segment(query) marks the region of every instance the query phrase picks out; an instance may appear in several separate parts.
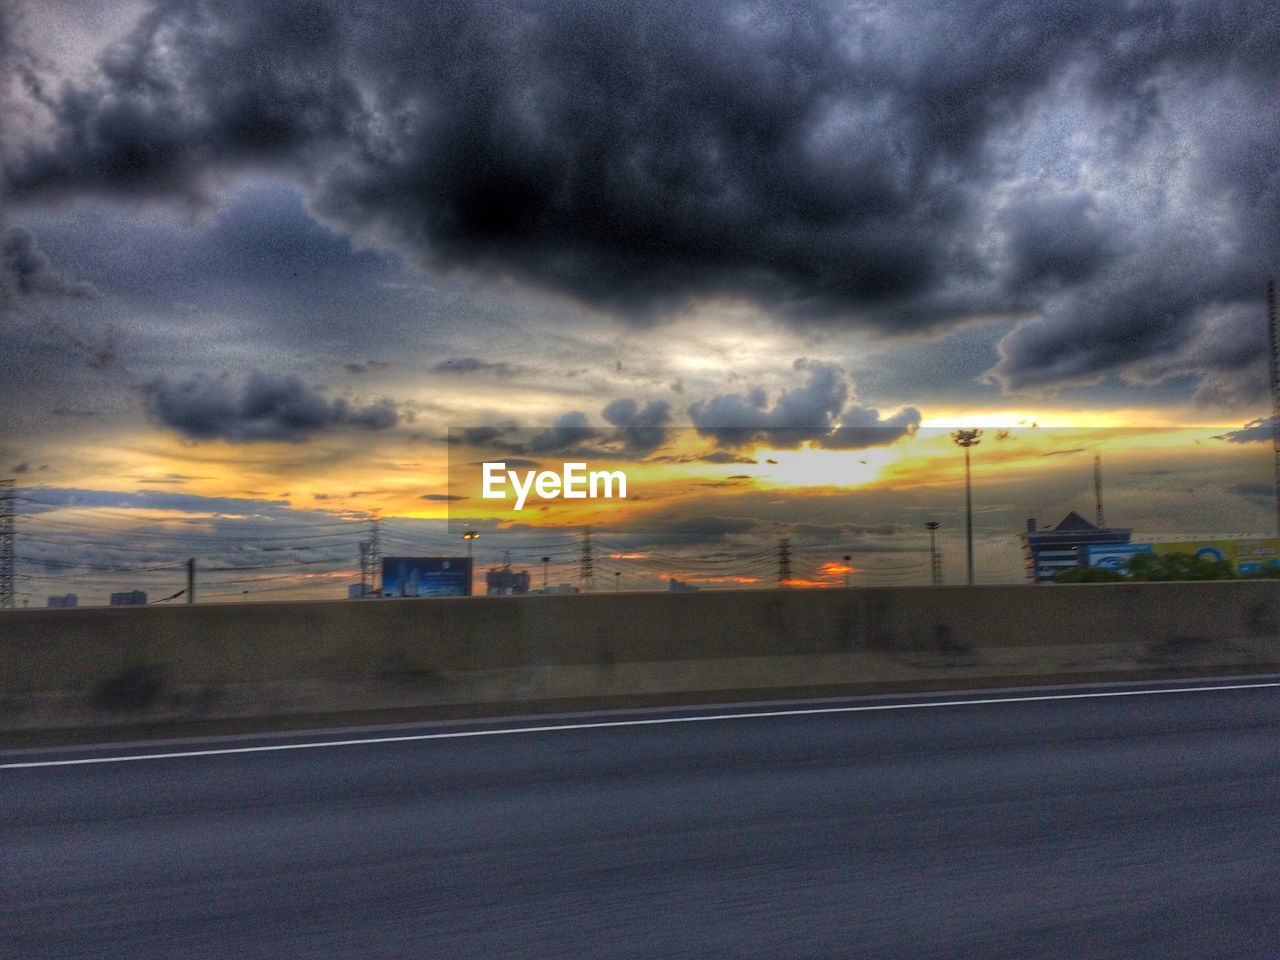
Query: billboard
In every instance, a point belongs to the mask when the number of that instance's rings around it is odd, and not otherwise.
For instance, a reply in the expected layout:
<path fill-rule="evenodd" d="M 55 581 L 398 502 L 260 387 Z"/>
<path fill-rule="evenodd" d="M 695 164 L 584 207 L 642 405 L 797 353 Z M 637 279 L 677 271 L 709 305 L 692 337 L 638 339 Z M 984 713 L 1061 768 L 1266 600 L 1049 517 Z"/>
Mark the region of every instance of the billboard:
<path fill-rule="evenodd" d="M 382 597 L 421 597 L 470 596 L 472 580 L 472 559 L 467 557 L 384 557 L 382 564 Z"/>
<path fill-rule="evenodd" d="M 1238 574 L 1254 573 L 1265 567 L 1280 567 L 1280 539 L 1266 539 L 1214 540 L 1088 545 L 1088 564 L 1123 573 L 1130 558 L 1136 553 L 1153 553 L 1157 555 L 1188 554 L 1201 558 L 1230 563 Z"/>
<path fill-rule="evenodd" d="M 1169 554 L 1176 553 L 1191 554 L 1199 558 L 1230 562 L 1238 574 L 1248 574 L 1269 566 L 1273 567 L 1280 566 L 1280 540 L 1271 539 L 1255 539 L 1167 542 L 1154 544 L 1156 554 Z"/>
<path fill-rule="evenodd" d="M 1153 553 L 1153 545 L 1149 543 L 1114 543 L 1112 544 L 1091 544 L 1087 546 L 1087 565 L 1124 573 L 1130 559 L 1137 553 Z"/>

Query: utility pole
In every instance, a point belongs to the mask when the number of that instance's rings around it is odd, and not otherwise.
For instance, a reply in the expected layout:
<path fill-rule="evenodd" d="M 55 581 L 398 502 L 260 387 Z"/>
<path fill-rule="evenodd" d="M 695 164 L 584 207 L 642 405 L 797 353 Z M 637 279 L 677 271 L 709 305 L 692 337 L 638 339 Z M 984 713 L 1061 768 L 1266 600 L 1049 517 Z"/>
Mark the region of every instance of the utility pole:
<path fill-rule="evenodd" d="M 0 480 L 0 609 L 14 608 L 15 598 L 14 589 L 15 577 L 15 549 L 14 545 L 16 512 L 13 479 Z"/>
<path fill-rule="evenodd" d="M 940 525 L 937 521 L 926 522 L 930 537 L 930 563 L 931 585 L 936 586 L 942 585 L 942 572 L 941 559 L 936 547 L 936 532 Z"/>
<path fill-rule="evenodd" d="M 982 433 L 980 429 L 956 430 L 951 436 L 954 442 L 964 449 L 965 457 L 966 528 L 966 537 L 968 585 L 974 585 L 974 571 L 973 548 L 970 448 L 979 444 Z"/>
<path fill-rule="evenodd" d="M 544 594 L 549 592 L 549 565 L 551 560 L 551 556 L 543 556 L 541 559 L 543 574 L 543 590 Z"/>
<path fill-rule="evenodd" d="M 844 555 L 843 560 L 845 568 L 844 577 L 844 584 L 846 588 L 851 587 L 851 577 L 852 569 L 851 565 L 852 557 L 851 555 Z"/>
<path fill-rule="evenodd" d="M 369 554 L 370 570 L 370 586 L 373 596 L 381 597 L 380 546 L 380 527 L 378 518 L 374 517 L 370 521 L 372 529 Z"/>
<path fill-rule="evenodd" d="M 193 604 L 195 601 L 195 582 L 196 558 L 189 558 L 186 565 L 187 573 L 187 578 L 186 599 L 188 604 Z"/>
<path fill-rule="evenodd" d="M 1276 511 L 1277 531 L 1280 535 L 1280 330 L 1278 326 L 1276 284 L 1272 278 L 1267 285 L 1267 310 L 1271 359 L 1270 368 L 1270 382 L 1273 408 L 1272 419 L 1273 454 L 1276 476 Z"/>
<path fill-rule="evenodd" d="M 594 588 L 593 540 L 590 527 L 585 527 L 582 534 L 580 568 L 580 591 L 584 593 L 589 592 Z"/>
<path fill-rule="evenodd" d="M 785 587 L 792 578 L 790 538 L 782 537 L 778 539 L 778 587 Z"/>

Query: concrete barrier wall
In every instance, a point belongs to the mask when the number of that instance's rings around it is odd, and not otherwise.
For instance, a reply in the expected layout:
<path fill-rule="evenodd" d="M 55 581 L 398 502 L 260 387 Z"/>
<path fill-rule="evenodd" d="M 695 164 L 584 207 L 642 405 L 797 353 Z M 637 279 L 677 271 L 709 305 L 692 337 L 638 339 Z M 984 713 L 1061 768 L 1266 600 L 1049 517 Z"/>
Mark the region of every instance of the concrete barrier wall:
<path fill-rule="evenodd" d="M 362 601 L 0 611 L 0 732 L 239 717 L 364 716 L 381 711 L 482 709 L 494 713 L 544 708 L 725 700 L 736 696 L 781 697 L 1084 677 L 1168 676 L 1183 672 L 1270 670 L 1280 666 L 1280 582 L 904 588 Z"/>

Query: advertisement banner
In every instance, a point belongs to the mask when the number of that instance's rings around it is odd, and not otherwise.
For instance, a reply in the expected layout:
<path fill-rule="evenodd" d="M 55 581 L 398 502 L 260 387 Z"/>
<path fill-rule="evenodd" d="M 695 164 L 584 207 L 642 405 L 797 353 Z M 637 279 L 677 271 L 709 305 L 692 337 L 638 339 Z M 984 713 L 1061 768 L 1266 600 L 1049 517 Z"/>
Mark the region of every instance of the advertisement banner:
<path fill-rule="evenodd" d="M 1280 540 L 1270 539 L 1232 539 L 1189 541 L 1171 541 L 1152 544 L 1156 555 L 1189 554 L 1197 558 L 1230 563 L 1237 574 L 1254 573 L 1266 567 L 1280 566 Z"/>
<path fill-rule="evenodd" d="M 1230 563 L 1237 574 L 1247 575 L 1269 567 L 1280 567 L 1280 539 L 1266 538 L 1262 539 L 1239 539 L 1170 541 L 1166 542 L 1092 545 L 1088 547 L 1088 565 L 1124 573 L 1131 557 L 1139 553 L 1152 553 L 1156 555 L 1188 554 L 1198 558 Z"/>
<path fill-rule="evenodd" d="M 424 597 L 471 596 L 472 560 L 466 557 L 384 557 L 382 567 L 382 596 L 387 597 Z"/>
<path fill-rule="evenodd" d="M 1124 573 L 1131 558 L 1137 553 L 1153 553 L 1153 546 L 1149 543 L 1122 543 L 1118 544 L 1088 544 L 1088 565 L 1120 573 Z"/>

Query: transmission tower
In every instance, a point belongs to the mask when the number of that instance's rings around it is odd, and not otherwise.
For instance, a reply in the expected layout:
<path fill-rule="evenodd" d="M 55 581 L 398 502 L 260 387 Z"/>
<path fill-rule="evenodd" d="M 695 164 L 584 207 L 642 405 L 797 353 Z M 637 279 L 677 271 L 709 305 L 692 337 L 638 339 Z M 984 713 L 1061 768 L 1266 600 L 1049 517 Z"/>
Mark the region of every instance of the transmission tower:
<path fill-rule="evenodd" d="M 941 558 L 936 546 L 936 532 L 941 522 L 931 521 L 926 523 L 930 536 L 930 562 L 931 584 L 939 587 L 943 582 Z"/>
<path fill-rule="evenodd" d="M 14 585 L 14 568 L 15 560 L 14 535 L 15 514 L 14 479 L 0 480 L 0 609 L 13 608 L 15 604 Z"/>
<path fill-rule="evenodd" d="M 582 533 L 580 568 L 580 592 L 590 592 L 594 585 L 593 543 L 591 530 L 588 526 Z"/>
<path fill-rule="evenodd" d="M 380 544 L 380 528 L 379 521 L 377 517 L 370 519 L 371 535 L 369 542 L 368 560 L 369 564 L 369 595 L 376 596 L 381 596 L 380 570 L 381 563 Z"/>
<path fill-rule="evenodd" d="M 790 538 L 784 537 L 778 539 L 778 583 L 780 587 L 786 585 L 792 579 Z"/>
<path fill-rule="evenodd" d="M 1276 474 L 1276 510 L 1277 530 L 1280 534 L 1280 332 L 1278 328 L 1276 288 L 1274 279 L 1270 279 L 1267 286 L 1267 307 L 1271 361 L 1270 366 L 1270 382 L 1273 406 L 1272 422 L 1273 452 Z"/>
<path fill-rule="evenodd" d="M 381 596 L 379 579 L 380 569 L 380 531 L 378 519 L 374 518 L 369 521 L 371 526 L 370 539 L 359 542 L 359 566 L 361 586 L 361 597 Z"/>
<path fill-rule="evenodd" d="M 1097 529 L 1106 529 L 1103 504 L 1102 473 L 1102 465 L 1100 453 L 1095 453 L 1094 462 L 1094 476 L 1096 523 Z"/>
<path fill-rule="evenodd" d="M 370 561 L 372 542 L 365 540 L 358 543 L 359 555 L 360 593 L 361 599 L 371 596 L 371 572 L 372 566 Z"/>

